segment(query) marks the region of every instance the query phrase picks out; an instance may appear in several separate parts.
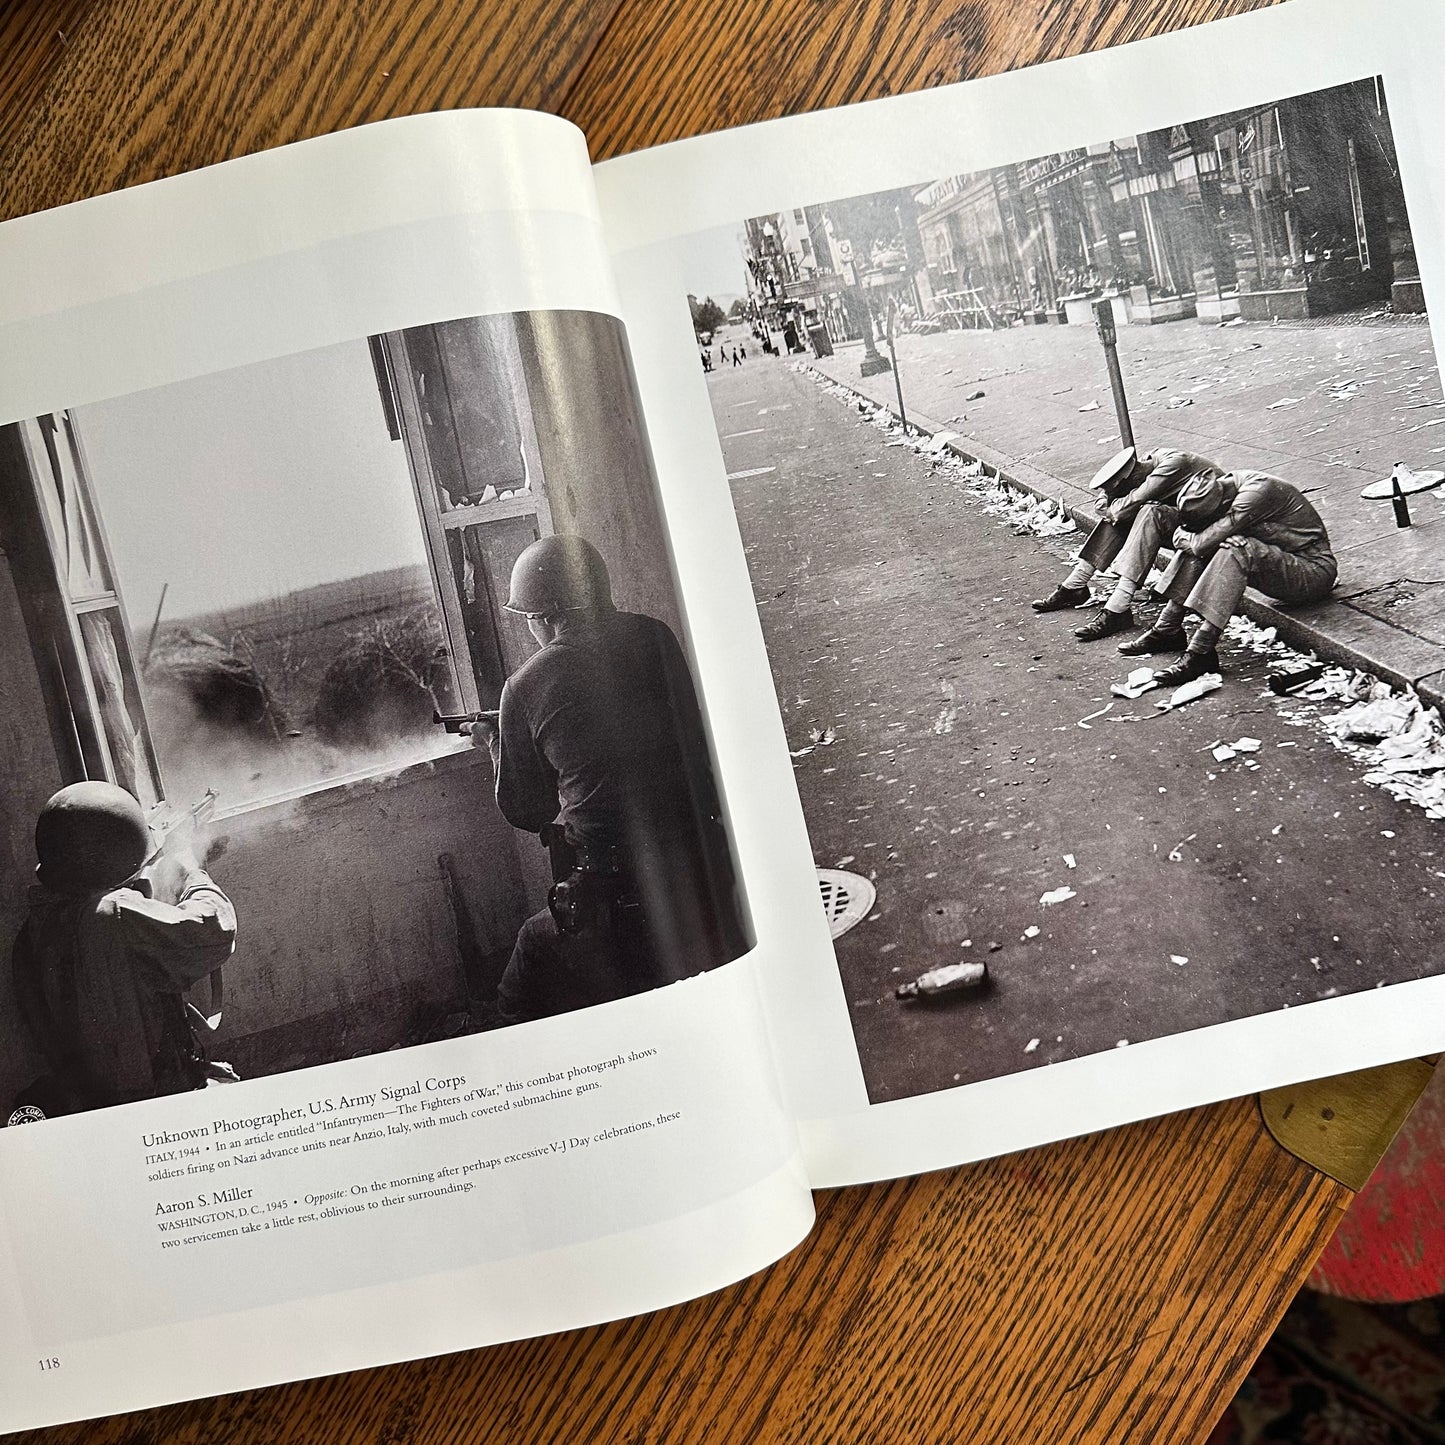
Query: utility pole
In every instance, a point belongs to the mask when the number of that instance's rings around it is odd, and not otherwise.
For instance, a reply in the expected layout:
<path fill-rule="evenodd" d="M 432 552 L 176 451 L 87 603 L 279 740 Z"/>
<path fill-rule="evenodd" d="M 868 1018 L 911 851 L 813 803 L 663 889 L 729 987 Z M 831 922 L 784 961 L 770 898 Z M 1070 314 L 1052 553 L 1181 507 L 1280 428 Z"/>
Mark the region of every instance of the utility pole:
<path fill-rule="evenodd" d="M 1094 303 L 1093 308 L 1097 331 L 1105 356 L 1122 446 L 1134 447 L 1135 443 L 1117 350 L 1115 321 L 1112 303 L 1108 298 Z"/>
<path fill-rule="evenodd" d="M 899 417 L 905 434 L 908 426 L 901 384 L 901 376 L 897 365 L 895 345 L 895 328 L 898 311 L 896 297 L 890 299 L 887 316 L 886 337 L 894 375 Z"/>

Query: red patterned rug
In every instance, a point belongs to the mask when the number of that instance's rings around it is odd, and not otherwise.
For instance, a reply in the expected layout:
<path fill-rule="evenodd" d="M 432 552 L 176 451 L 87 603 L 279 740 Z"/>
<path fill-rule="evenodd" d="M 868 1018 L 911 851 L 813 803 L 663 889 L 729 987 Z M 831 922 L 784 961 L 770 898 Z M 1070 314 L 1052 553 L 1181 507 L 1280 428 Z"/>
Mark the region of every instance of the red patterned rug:
<path fill-rule="evenodd" d="M 1207 1445 L 1254 1445 L 1258 1442 L 1295 1442 L 1308 1445 L 1445 1445 L 1445 1297 L 1398 1305 L 1363 1305 L 1306 1290 L 1296 1299 L 1232 1403 L 1208 1439 Z"/>

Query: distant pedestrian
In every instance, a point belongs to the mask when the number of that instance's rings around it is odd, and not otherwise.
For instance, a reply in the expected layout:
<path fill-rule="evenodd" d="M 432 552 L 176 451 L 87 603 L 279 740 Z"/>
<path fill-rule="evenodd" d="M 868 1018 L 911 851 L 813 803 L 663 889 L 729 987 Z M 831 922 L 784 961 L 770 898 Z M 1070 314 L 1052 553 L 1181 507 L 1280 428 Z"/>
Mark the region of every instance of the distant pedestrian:
<path fill-rule="evenodd" d="M 746 361 L 746 351 L 745 347 L 739 346 L 738 349 L 742 361 Z"/>
<path fill-rule="evenodd" d="M 732 364 L 736 367 L 741 365 L 740 349 L 735 342 L 733 349 L 732 356 Z"/>

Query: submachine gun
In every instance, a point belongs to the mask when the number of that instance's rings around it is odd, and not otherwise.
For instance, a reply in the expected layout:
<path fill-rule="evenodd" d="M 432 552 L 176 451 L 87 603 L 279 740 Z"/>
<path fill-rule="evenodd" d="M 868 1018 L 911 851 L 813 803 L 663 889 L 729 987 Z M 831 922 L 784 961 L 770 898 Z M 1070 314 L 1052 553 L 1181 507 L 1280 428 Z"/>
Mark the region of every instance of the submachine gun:
<path fill-rule="evenodd" d="M 489 723 L 495 730 L 499 719 L 499 709 L 490 709 L 456 714 L 442 714 L 438 709 L 433 712 L 433 723 L 443 726 L 448 733 L 470 736 L 473 725 L 482 722 Z"/>

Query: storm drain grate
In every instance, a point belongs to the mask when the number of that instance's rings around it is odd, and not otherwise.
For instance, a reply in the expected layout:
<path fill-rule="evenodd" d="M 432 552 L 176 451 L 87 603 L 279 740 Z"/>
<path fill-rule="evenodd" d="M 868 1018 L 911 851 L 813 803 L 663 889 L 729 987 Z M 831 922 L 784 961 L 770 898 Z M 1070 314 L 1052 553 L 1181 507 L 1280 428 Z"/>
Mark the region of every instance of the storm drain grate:
<path fill-rule="evenodd" d="M 841 870 L 819 868 L 817 872 L 822 899 L 832 938 L 837 938 L 868 916 L 876 899 L 876 889 L 870 880 L 860 875 Z"/>

